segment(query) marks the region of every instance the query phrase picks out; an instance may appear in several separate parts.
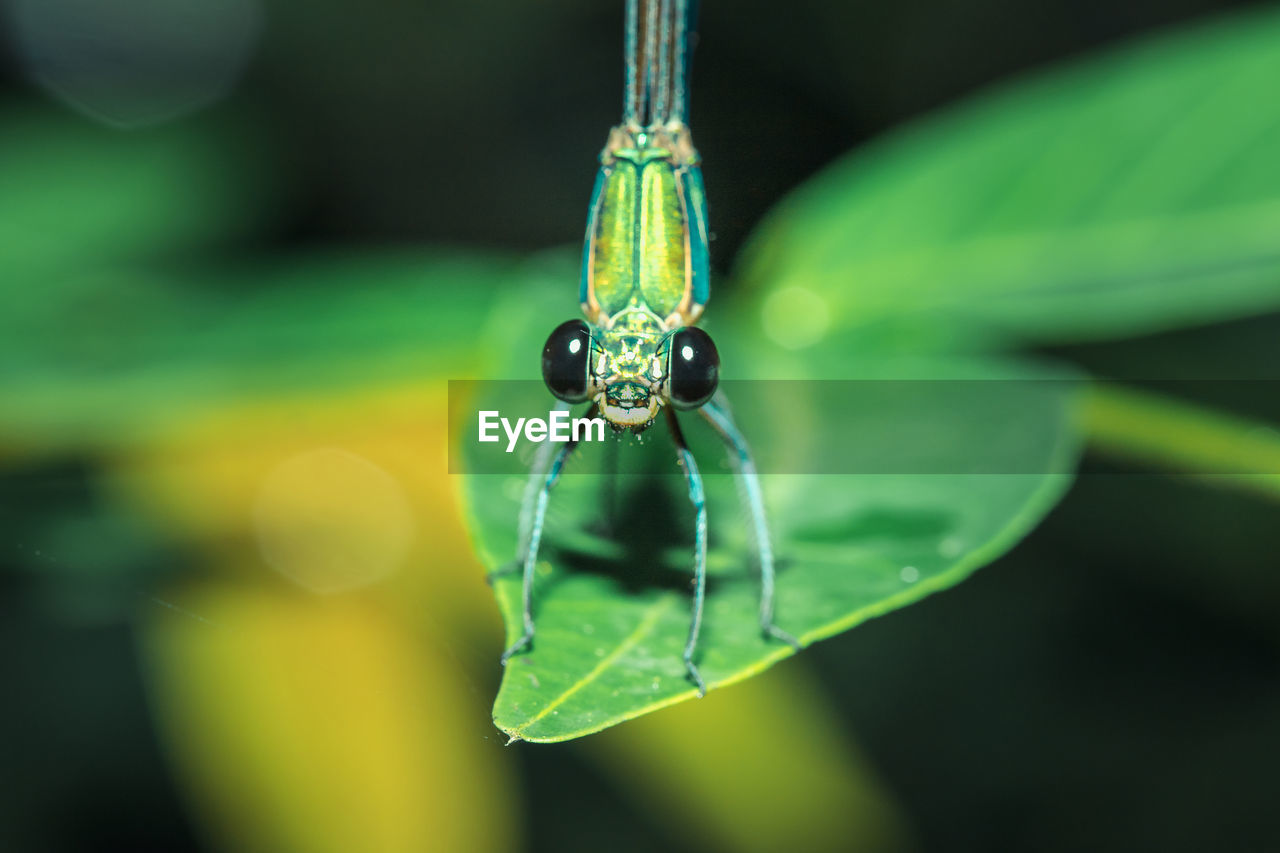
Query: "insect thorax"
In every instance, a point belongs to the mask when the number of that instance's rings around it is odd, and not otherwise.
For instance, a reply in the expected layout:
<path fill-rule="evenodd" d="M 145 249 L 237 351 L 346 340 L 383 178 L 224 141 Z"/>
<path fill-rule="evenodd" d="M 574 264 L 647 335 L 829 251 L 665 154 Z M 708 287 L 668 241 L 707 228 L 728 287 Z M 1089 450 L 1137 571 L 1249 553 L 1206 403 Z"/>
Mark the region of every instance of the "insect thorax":
<path fill-rule="evenodd" d="M 614 127 L 604 150 L 592 199 L 584 249 L 581 301 L 589 322 L 601 324 L 633 305 L 643 306 L 670 328 L 696 322 L 709 293 L 705 204 L 699 160 L 686 127 L 674 124 L 656 129 Z"/>

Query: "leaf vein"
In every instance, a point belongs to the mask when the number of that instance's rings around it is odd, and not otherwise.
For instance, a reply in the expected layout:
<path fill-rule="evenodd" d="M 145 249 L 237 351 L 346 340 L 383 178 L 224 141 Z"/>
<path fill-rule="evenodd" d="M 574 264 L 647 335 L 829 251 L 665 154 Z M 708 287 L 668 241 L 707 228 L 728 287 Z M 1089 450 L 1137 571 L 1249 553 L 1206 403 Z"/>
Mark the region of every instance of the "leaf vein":
<path fill-rule="evenodd" d="M 598 662 L 596 666 L 523 724 L 514 728 L 514 732 L 522 733 L 547 716 L 585 686 L 595 680 L 620 657 L 632 648 L 646 635 L 650 632 L 665 613 L 670 603 L 674 600 L 674 596 L 665 596 L 654 603 L 632 632 L 622 640 L 612 652 Z"/>

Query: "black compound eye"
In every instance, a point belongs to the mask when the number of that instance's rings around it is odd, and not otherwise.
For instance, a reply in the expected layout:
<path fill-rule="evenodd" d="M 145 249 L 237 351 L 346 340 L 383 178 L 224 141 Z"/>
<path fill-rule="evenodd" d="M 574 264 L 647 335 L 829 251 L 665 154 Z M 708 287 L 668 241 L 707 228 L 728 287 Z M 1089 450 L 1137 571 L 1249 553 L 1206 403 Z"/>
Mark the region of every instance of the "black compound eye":
<path fill-rule="evenodd" d="M 706 403 L 714 394 L 718 384 L 719 358 L 715 345 L 708 334 L 696 327 L 687 327 L 679 330 L 671 337 L 668 367 L 670 400 L 677 409 L 694 409 Z"/>
<path fill-rule="evenodd" d="M 588 393 L 588 379 L 591 342 L 589 326 L 582 320 L 570 320 L 557 327 L 550 335 L 544 347 L 541 364 L 544 381 L 553 395 L 566 402 L 577 403 L 586 400 Z"/>

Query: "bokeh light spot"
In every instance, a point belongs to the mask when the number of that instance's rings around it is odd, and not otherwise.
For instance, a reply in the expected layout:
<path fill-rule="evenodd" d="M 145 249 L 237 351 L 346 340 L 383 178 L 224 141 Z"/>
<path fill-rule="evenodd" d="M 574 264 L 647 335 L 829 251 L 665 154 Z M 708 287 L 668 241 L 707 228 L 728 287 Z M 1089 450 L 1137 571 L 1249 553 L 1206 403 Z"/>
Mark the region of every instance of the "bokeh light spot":
<path fill-rule="evenodd" d="M 158 123 L 189 113 L 216 101 L 232 89 L 247 64 L 261 28 L 260 0 L 7 0 L 16 50 L 26 74 L 56 97 L 86 115 L 114 126 L 129 127 Z"/>
<path fill-rule="evenodd" d="M 297 454 L 278 465 L 263 481 L 254 508 L 254 529 L 262 555 L 273 568 L 305 588 L 320 593 L 332 593 L 367 585 L 389 576 L 403 564 L 415 533 L 411 507 L 401 485 L 382 469 L 363 458 L 336 448 L 324 448 Z"/>
<path fill-rule="evenodd" d="M 830 323 L 829 309 L 825 300 L 808 289 L 797 287 L 787 287 L 772 293 L 766 300 L 762 310 L 762 321 L 765 334 L 776 343 L 788 349 L 801 349 L 819 342 L 827 333 Z"/>

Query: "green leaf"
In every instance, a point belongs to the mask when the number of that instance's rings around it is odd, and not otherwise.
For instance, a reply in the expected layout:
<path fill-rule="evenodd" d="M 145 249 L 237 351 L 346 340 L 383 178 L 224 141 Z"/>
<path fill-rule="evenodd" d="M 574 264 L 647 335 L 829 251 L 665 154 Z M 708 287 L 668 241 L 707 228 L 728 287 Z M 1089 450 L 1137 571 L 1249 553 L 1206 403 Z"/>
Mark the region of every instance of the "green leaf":
<path fill-rule="evenodd" d="M 1146 40 L 994 90 L 905 128 L 837 162 L 777 208 L 756 235 L 740 270 L 763 301 L 759 329 L 783 345 L 800 348 L 851 332 L 915 352 L 926 342 L 936 350 L 1013 341 L 1056 341 L 1126 335 L 1280 308 L 1280 102 L 1273 94 L 1280 72 L 1280 10 L 1270 7 Z M 775 321 L 790 305 L 796 322 Z"/>
<path fill-rule="evenodd" d="M 246 132 L 194 121 L 130 132 L 108 128 L 67 112 L 5 103 L 5 132 L 0 137 L 0 218 L 0 270 L 4 270 L 3 304 L 6 310 L 45 298 L 56 274 L 72 270 L 93 270 L 103 264 L 165 257 L 250 231 L 272 208 L 273 181 L 266 173 L 260 158 L 248 154 Z"/>
<path fill-rule="evenodd" d="M 1078 449 L 1074 424 L 1075 383 L 1044 379 L 1046 371 L 1006 359 L 956 364 L 877 365 L 878 376 L 983 378 L 984 382 L 750 382 L 741 378 L 765 374 L 768 355 L 733 345 L 724 364 L 736 381 L 736 415 L 761 461 L 762 482 L 778 559 L 777 622 L 809 644 L 956 583 L 1015 544 L 1052 507 L 1068 485 Z M 537 633 L 533 650 L 510 660 L 494 710 L 496 725 L 516 739 L 558 741 L 578 737 L 696 695 L 680 660 L 691 616 L 692 512 L 665 427 L 656 424 L 641 442 L 622 440 L 619 454 L 643 457 L 651 474 L 619 477 L 616 517 L 608 517 L 607 477 L 597 476 L 606 447 L 593 443 L 578 450 L 552 496 L 533 597 Z M 712 689 L 745 678 L 794 653 L 788 646 L 761 638 L 757 622 L 759 583 L 735 483 L 717 439 L 695 414 L 681 420 L 705 477 L 710 531 L 708 600 L 698 663 Z M 515 558 L 517 522 L 526 477 L 509 472 L 468 474 L 464 490 L 468 521 L 483 561 L 491 570 L 507 566 Z M 561 286 L 560 296 L 522 293 L 523 317 L 545 316 L 542 324 L 523 322 L 507 326 L 507 355 L 497 375 L 530 376 L 545 334 L 561 317 L 544 306 L 574 307 Z M 510 643 L 522 633 L 520 577 L 506 576 L 494 582 Z M 496 409 L 511 417 L 533 413 L 510 409 L 503 385 L 479 387 L 473 410 Z M 998 434 L 1005 474 L 973 462 L 985 436 Z M 478 443 L 463 446 L 473 472 L 487 470 Z M 887 458 L 879 473 L 858 473 Z M 511 317 L 511 306 L 497 306 L 497 316 Z M 543 391 L 543 417 L 553 402 Z"/>
<path fill-rule="evenodd" d="M 19 317 L 0 317 L 0 438 L 28 446 L 100 445 L 136 441 L 168 420 L 196 409 L 215 409 L 287 392 L 333 393 L 380 383 L 467 377 L 486 369 L 484 324 L 496 292 L 519 293 L 531 283 L 549 278 L 558 285 L 567 268 L 556 253 L 524 260 L 472 255 L 460 252 L 313 253 L 280 261 L 189 273 L 113 268 L 76 274 Z"/>
<path fill-rule="evenodd" d="M 1210 409 L 1149 391 L 1128 388 L 1115 384 L 1098 384 L 1082 401 L 1082 422 L 1093 447 L 1101 453 L 1137 461 L 1157 469 L 1166 469 L 1186 473 L 1217 485 L 1241 489 L 1273 500 L 1280 499 L 1280 432 L 1265 423 Z"/>

